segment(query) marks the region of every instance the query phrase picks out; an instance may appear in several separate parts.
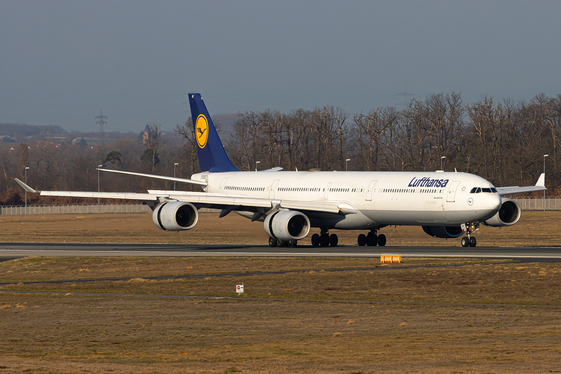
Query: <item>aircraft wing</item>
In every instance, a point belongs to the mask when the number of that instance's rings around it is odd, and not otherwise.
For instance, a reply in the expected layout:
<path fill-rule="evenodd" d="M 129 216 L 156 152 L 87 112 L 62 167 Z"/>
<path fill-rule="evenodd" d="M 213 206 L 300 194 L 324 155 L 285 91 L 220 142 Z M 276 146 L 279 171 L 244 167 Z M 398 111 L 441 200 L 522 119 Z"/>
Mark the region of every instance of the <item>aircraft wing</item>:
<path fill-rule="evenodd" d="M 203 192 L 178 191 L 158 190 L 148 190 L 148 193 L 112 192 L 63 191 L 45 191 L 35 190 L 20 180 L 15 178 L 16 182 L 29 193 L 37 193 L 43 196 L 72 197 L 93 198 L 124 199 L 143 201 L 153 201 L 174 200 L 192 203 L 200 207 L 205 207 L 222 209 L 234 207 L 232 210 L 247 208 L 260 208 L 264 209 L 281 208 L 325 213 L 344 214 L 352 214 L 356 213 L 356 209 L 347 203 L 327 202 L 321 201 L 302 201 L 280 200 L 242 196 L 236 196 L 220 194 L 211 194 Z"/>
<path fill-rule="evenodd" d="M 343 203 L 318 201 L 312 201 L 282 200 L 241 196 L 237 196 L 218 194 L 211 194 L 203 192 L 176 191 L 160 190 L 150 190 L 147 192 L 159 196 L 166 196 L 174 200 L 189 202 L 201 206 L 217 208 L 242 207 L 264 208 L 271 209 L 275 207 L 289 209 L 327 213 L 335 213 L 352 214 L 356 213 L 356 209 L 347 203 Z"/>
<path fill-rule="evenodd" d="M 142 193 L 132 193 L 124 192 L 120 193 L 116 192 L 91 192 L 69 191 L 38 191 L 41 196 L 71 197 L 92 198 L 119 199 L 123 199 L 145 201 L 157 201 L 159 196 Z"/>
<path fill-rule="evenodd" d="M 36 193 L 42 196 L 70 197 L 93 198 L 123 199 L 146 201 L 157 201 L 160 196 L 147 193 L 114 192 L 104 192 L 70 191 L 45 191 L 35 190 L 17 178 L 14 179 L 23 189 L 29 193 Z"/>
<path fill-rule="evenodd" d="M 517 186 L 503 187 L 497 187 L 496 189 L 499 194 L 502 195 L 521 193 L 529 192 L 542 191 L 546 190 L 545 183 L 545 173 L 542 173 L 539 178 L 535 186 L 525 186 L 521 187 Z"/>

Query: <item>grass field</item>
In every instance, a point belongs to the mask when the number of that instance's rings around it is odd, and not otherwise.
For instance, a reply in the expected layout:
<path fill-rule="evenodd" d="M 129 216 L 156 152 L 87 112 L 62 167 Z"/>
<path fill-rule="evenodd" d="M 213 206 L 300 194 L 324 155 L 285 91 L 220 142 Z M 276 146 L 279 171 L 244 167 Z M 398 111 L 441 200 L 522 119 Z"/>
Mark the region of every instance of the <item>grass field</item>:
<path fill-rule="evenodd" d="M 485 372 L 494 373 L 559 372 L 561 352 L 561 300 L 559 296 L 561 263 L 540 264 L 453 259 L 408 259 L 401 265 L 380 265 L 378 259 L 328 258 L 274 258 L 44 258 L 36 257 L 0 263 L 0 290 L 45 292 L 41 294 L 0 292 L 0 372 L 65 373 L 87 372 L 138 373 L 202 372 L 213 373 L 248 372 L 286 373 L 301 372 L 373 373 L 378 372 L 464 373 Z M 245 295 L 236 298 L 234 289 L 236 284 L 245 284 Z M 66 283 L 26 283 L 55 281 L 70 281 Z"/>
<path fill-rule="evenodd" d="M 561 372 L 561 263 L 523 263 L 499 260 L 406 258 L 403 264 L 381 265 L 378 258 L 113 258 L 93 257 L 67 258 L 29 257 L 0 263 L 0 373 L 186 373 L 262 372 L 267 373 L 374 373 L 381 372 L 450 373 L 500 373 Z M 178 234 L 159 231 L 147 214 L 128 215 L 103 215 L 1 216 L 2 241 L 257 243 L 267 243 L 261 223 L 254 223 L 233 214 L 219 220 L 216 214 L 203 214 L 196 229 Z M 483 227 L 477 235 L 480 245 L 559 245 L 559 212 L 524 212 L 522 219 L 515 227 L 500 229 Z M 416 227 L 384 228 L 390 245 L 459 245 L 459 240 L 449 241 L 430 238 Z M 337 231 L 343 244 L 353 244 L 357 233 Z M 235 285 L 244 284 L 244 296 L 235 296 Z"/>
<path fill-rule="evenodd" d="M 154 225 L 150 214 L 29 215 L 9 216 L 0 216 L 0 224 L 2 229 L 1 242 L 66 242 L 161 243 L 232 243 L 267 244 L 268 237 L 265 233 L 261 222 L 254 222 L 233 213 L 219 220 L 217 213 L 202 213 L 197 226 L 192 230 L 181 232 L 169 232 L 160 230 Z M 496 228 L 483 226 L 475 235 L 479 246 L 561 246 L 561 211 L 524 211 L 519 222 L 512 227 Z M 420 227 L 399 226 L 383 228 L 380 232 L 387 236 L 388 245 L 402 245 L 459 246 L 460 239 L 438 239 L 426 235 Z M 339 243 L 346 245 L 355 245 L 359 231 L 332 230 L 339 235 Z M 300 243 L 309 245 L 311 234 Z M 320 231 L 312 228 L 312 232 Z"/>

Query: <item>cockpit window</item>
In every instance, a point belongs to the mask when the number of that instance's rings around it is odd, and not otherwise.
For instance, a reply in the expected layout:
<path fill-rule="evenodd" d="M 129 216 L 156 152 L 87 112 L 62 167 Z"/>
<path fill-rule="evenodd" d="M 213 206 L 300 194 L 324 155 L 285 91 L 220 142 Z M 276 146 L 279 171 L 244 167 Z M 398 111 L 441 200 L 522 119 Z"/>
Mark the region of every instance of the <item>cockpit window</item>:
<path fill-rule="evenodd" d="M 480 192 L 487 193 L 497 193 L 497 192 L 496 188 L 487 188 L 473 187 L 470 192 L 471 193 L 482 193 Z"/>

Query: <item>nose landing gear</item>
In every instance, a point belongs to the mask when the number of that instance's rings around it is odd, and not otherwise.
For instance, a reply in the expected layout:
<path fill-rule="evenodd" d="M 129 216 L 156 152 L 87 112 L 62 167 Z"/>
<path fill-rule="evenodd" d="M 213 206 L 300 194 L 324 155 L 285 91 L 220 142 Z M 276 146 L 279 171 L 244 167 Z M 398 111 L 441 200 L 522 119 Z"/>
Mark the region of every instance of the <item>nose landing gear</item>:
<path fill-rule="evenodd" d="M 475 237 L 471 236 L 471 234 L 479 229 L 479 223 L 467 223 L 466 225 L 462 224 L 461 226 L 463 231 L 466 232 L 466 236 L 461 239 L 461 243 L 462 247 L 476 247 L 477 243 L 477 241 Z"/>

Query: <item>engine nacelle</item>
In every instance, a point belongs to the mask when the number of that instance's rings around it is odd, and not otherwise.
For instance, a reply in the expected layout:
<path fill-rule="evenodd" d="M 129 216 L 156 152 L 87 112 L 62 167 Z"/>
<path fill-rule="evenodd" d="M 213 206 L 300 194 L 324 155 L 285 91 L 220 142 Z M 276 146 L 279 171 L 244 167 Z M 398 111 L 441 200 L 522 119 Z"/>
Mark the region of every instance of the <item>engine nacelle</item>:
<path fill-rule="evenodd" d="M 511 199 L 503 198 L 501 205 L 498 212 L 492 217 L 484 222 L 485 225 L 493 227 L 498 227 L 511 226 L 517 223 L 521 216 L 521 209 L 517 202 Z"/>
<path fill-rule="evenodd" d="M 168 203 L 162 203 L 155 208 L 152 215 L 154 224 L 159 228 L 163 230 L 174 231 L 188 230 L 193 228 L 197 224 L 199 216 L 198 211 L 194 205 L 184 202 L 170 202 Z"/>
<path fill-rule="evenodd" d="M 461 236 L 464 232 L 460 226 L 422 226 L 423 229 L 428 235 L 439 238 L 457 238 Z"/>
<path fill-rule="evenodd" d="M 278 211 L 267 216 L 264 221 L 264 227 L 267 234 L 271 237 L 286 241 L 293 240 L 300 240 L 307 236 L 310 230 L 310 222 L 307 216 L 297 211 L 287 210 L 289 211 Z"/>

